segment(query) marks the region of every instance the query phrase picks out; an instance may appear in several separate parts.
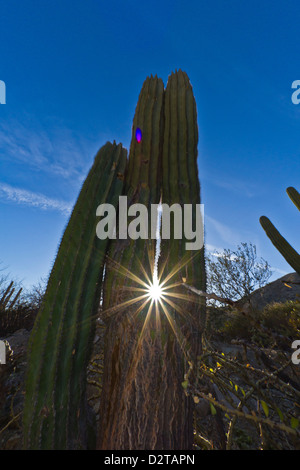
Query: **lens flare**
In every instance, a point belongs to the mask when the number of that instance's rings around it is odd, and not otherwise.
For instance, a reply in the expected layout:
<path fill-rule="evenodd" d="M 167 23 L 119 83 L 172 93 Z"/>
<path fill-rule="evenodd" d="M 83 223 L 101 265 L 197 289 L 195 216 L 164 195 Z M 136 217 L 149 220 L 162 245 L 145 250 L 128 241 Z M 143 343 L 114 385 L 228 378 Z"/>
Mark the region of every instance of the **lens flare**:
<path fill-rule="evenodd" d="M 154 301 L 158 301 L 161 299 L 162 293 L 162 289 L 157 278 L 154 278 L 153 282 L 151 283 L 147 289 L 150 299 Z"/>
<path fill-rule="evenodd" d="M 140 128 L 137 128 L 136 131 L 135 136 L 138 143 L 140 143 L 142 139 L 142 132 Z"/>

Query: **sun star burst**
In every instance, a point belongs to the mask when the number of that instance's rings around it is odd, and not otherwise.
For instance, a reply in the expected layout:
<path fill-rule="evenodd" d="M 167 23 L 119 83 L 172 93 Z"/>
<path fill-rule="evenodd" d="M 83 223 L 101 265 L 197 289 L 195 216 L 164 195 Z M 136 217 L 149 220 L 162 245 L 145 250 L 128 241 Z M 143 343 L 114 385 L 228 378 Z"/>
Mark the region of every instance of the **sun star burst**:
<path fill-rule="evenodd" d="M 147 288 L 147 292 L 150 299 L 154 301 L 158 301 L 161 299 L 163 291 L 158 279 L 156 278 L 154 278 L 152 284 L 151 282 Z"/>

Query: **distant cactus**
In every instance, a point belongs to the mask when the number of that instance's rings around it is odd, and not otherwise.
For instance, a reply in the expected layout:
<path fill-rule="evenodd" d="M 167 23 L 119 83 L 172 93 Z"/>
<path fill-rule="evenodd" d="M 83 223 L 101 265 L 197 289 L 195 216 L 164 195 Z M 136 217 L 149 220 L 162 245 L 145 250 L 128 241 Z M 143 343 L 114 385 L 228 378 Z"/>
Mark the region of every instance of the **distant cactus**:
<path fill-rule="evenodd" d="M 270 239 L 273 244 L 278 250 L 294 270 L 300 275 L 300 256 L 298 253 L 287 241 L 279 232 L 268 218 L 264 216 L 260 216 L 260 222 L 267 235 Z M 291 199 L 300 211 L 300 195 L 298 191 L 293 187 L 289 187 L 286 191 Z"/>
<path fill-rule="evenodd" d="M 296 206 L 300 212 L 300 194 L 296 189 L 292 187 L 288 187 L 287 190 L 286 190 L 290 198 Z"/>
<path fill-rule="evenodd" d="M 24 327 L 27 322 L 26 313 L 26 307 L 22 306 L 18 300 L 20 300 L 20 295 L 22 291 L 22 288 L 19 288 L 17 292 L 14 286 L 14 281 L 11 281 L 7 287 L 3 289 L 0 295 L 0 336 L 5 336 L 12 332 L 13 332 L 20 328 Z"/>
<path fill-rule="evenodd" d="M 12 300 L 12 297 L 15 291 L 15 288 L 13 287 L 14 283 L 12 280 L 5 290 L 0 298 L 0 312 L 4 312 L 6 308 L 8 308 L 12 309 L 16 303 L 22 291 L 22 288 L 19 289 L 16 294 L 14 298 Z"/>
<path fill-rule="evenodd" d="M 95 315 L 99 307 L 100 293 L 104 260 L 109 240 L 100 240 L 96 235 L 96 210 L 99 204 L 109 203 L 117 207 L 118 198 L 122 191 L 127 152 L 121 145 L 106 143 L 96 155 L 94 163 L 84 183 L 64 233 L 48 283 L 44 298 L 30 338 L 24 412 L 23 418 L 24 430 L 24 448 L 29 449 L 72 449 L 87 447 L 87 423 L 85 394 L 86 382 L 86 369 L 93 337 Z"/>

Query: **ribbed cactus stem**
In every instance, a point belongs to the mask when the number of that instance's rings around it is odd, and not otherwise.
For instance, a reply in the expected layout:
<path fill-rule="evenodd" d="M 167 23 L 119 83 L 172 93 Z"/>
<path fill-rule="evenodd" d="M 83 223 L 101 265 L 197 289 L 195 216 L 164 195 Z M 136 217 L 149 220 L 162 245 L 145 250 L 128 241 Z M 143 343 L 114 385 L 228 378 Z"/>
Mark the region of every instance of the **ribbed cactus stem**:
<path fill-rule="evenodd" d="M 259 220 L 261 224 L 267 235 L 273 244 L 278 250 L 294 270 L 300 275 L 300 256 L 297 252 L 287 241 L 280 233 L 266 216 L 261 216 Z M 299 211 L 300 209 L 300 195 L 298 191 L 293 187 L 288 187 L 286 191 L 288 195 Z"/>
<path fill-rule="evenodd" d="M 300 193 L 293 187 L 288 187 L 286 191 L 290 198 L 296 206 L 300 212 Z"/>
<path fill-rule="evenodd" d="M 86 377 L 86 369 L 89 357 L 95 318 L 99 307 L 102 272 L 109 239 L 101 240 L 96 236 L 96 210 L 99 204 L 109 203 L 117 207 L 119 197 L 123 188 L 126 163 L 126 150 L 120 145 L 108 143 L 99 150 L 92 167 L 83 185 L 60 244 L 54 265 L 50 275 L 45 296 L 30 338 L 24 412 L 24 448 L 29 449 L 70 449 L 86 447 L 86 431 L 87 423 L 85 395 Z"/>
<path fill-rule="evenodd" d="M 296 272 L 300 275 L 300 256 L 297 252 L 287 241 L 280 233 L 272 223 L 266 216 L 261 216 L 259 220 L 261 224 L 267 235 L 273 244 L 282 255 L 285 259 Z"/>
<path fill-rule="evenodd" d="M 191 84 L 186 73 L 180 70 L 170 75 L 165 94 L 165 121 L 163 155 L 163 168 L 162 201 L 170 206 L 174 204 L 180 204 L 183 212 L 186 204 L 192 204 L 192 213 L 193 229 L 195 229 L 197 216 L 202 222 L 202 233 L 197 233 L 198 238 L 203 240 L 203 225 L 202 214 L 197 213 L 201 202 L 197 160 L 198 154 L 197 148 L 198 140 L 198 133 L 196 105 Z M 186 251 L 186 238 L 183 226 L 182 231 L 183 239 L 162 242 L 163 258 L 167 258 L 167 273 L 179 265 L 180 260 L 186 261 L 176 276 L 179 282 L 184 278 L 187 282 L 201 290 L 205 290 L 206 282 L 204 255 L 204 245 L 198 250 Z M 203 303 L 201 316 L 199 319 L 203 325 L 205 321 L 205 309 Z M 195 318 L 199 317 L 195 313 Z"/>
<path fill-rule="evenodd" d="M 161 148 L 162 116 L 163 95 L 164 89 L 162 80 L 155 77 L 146 78 L 140 93 L 133 121 L 131 142 L 129 155 L 128 170 L 126 174 L 125 187 L 123 195 L 127 197 L 128 207 L 136 203 L 144 204 L 147 208 L 150 216 L 150 204 L 158 204 L 160 196 L 161 160 L 160 162 Z M 134 273 L 138 273 L 141 267 L 140 263 L 147 262 L 147 248 L 152 243 L 141 239 L 131 240 L 127 234 L 127 240 L 117 240 L 111 244 L 109 252 L 109 259 Z M 104 310 L 120 301 L 116 298 L 123 295 L 122 290 L 123 285 L 129 286 L 131 281 L 122 274 L 116 273 L 114 269 L 110 270 L 108 265 L 105 282 L 104 303 Z M 142 130 L 142 142 L 137 142 L 135 135 L 137 127 Z"/>
<path fill-rule="evenodd" d="M 205 290 L 206 282 L 204 256 L 204 248 L 190 251 L 186 250 L 187 239 L 185 235 L 184 226 L 182 226 L 182 239 L 174 239 L 174 235 L 171 230 L 171 240 L 162 240 L 159 266 L 165 266 L 162 281 L 173 273 L 172 278 L 166 284 L 178 284 L 174 289 L 174 294 L 178 296 L 175 307 L 168 305 L 168 313 L 178 332 L 182 334 L 182 343 L 180 336 L 174 337 L 165 318 L 163 320 L 163 330 L 167 331 L 165 348 L 171 350 L 173 357 L 168 357 L 168 369 L 173 377 L 174 385 L 169 393 L 176 393 L 181 397 L 177 404 L 179 411 L 176 419 L 178 427 L 180 418 L 186 425 L 185 434 L 181 436 L 181 448 L 188 448 L 193 440 L 193 413 L 194 405 L 191 399 L 184 394 L 181 384 L 189 366 L 187 359 L 195 364 L 201 348 L 201 335 L 205 322 L 205 302 L 199 302 L 193 295 L 189 296 L 180 285 L 184 281 L 194 286 L 201 290 Z M 187 204 L 192 204 L 192 212 L 193 230 L 196 226 L 195 222 L 200 202 L 200 187 L 198 175 L 197 156 L 198 133 L 196 104 L 191 84 L 187 75 L 180 70 L 169 76 L 165 94 L 165 121 L 163 147 L 163 162 L 162 203 L 170 207 L 175 204 L 180 204 L 183 215 Z M 203 237 L 203 233 L 197 233 L 197 237 Z M 173 401 L 177 400 L 174 394 Z M 198 217 L 203 216 L 198 213 Z"/>
<path fill-rule="evenodd" d="M 143 268 L 151 279 L 152 273 L 148 258 L 148 250 L 155 241 L 140 238 L 133 240 L 129 237 L 125 240 L 117 240 L 112 243 L 109 252 L 104 289 L 104 309 L 103 314 L 107 324 L 106 336 L 102 393 L 100 401 L 100 411 L 101 421 L 99 429 L 98 449 L 135 449 L 146 448 L 148 422 L 152 419 L 150 413 L 145 422 L 145 432 L 138 433 L 137 428 L 144 419 L 143 407 L 137 410 L 135 402 L 135 388 L 139 394 L 143 394 L 143 387 L 140 374 L 145 372 L 145 365 L 143 355 L 137 346 L 146 316 L 146 308 L 139 310 L 142 303 L 130 304 L 141 294 L 134 289 L 142 286 L 132 279 L 132 275 L 145 280 Z M 151 214 L 150 205 L 159 203 L 161 171 L 160 167 L 164 88 L 162 80 L 151 76 L 146 79 L 141 90 L 133 121 L 129 161 L 124 194 L 128 199 L 128 206 L 138 203 L 144 204 Z M 135 137 L 137 127 L 142 131 L 142 139 L 139 143 Z M 148 381 L 146 372 L 144 378 Z M 117 271 L 113 267 L 118 266 Z M 138 356 L 140 360 L 136 363 Z"/>

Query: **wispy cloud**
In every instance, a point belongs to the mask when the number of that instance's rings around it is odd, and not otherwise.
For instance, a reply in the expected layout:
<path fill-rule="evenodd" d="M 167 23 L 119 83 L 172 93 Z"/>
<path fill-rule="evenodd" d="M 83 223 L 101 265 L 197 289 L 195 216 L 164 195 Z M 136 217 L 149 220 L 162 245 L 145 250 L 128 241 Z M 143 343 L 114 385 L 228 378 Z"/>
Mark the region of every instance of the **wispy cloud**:
<path fill-rule="evenodd" d="M 82 180 L 82 175 L 85 175 L 93 157 L 92 153 L 96 147 L 95 143 L 88 140 L 62 125 L 52 123 L 47 126 L 47 130 L 40 122 L 36 122 L 31 116 L 27 116 L 23 122 L 11 119 L 0 124 L 0 158 L 15 164 L 26 164 L 27 168 L 71 180 Z"/>
<path fill-rule="evenodd" d="M 231 228 L 225 224 L 220 222 L 212 217 L 207 215 L 205 217 L 207 230 L 209 231 L 211 230 L 215 232 L 219 239 L 227 245 L 238 245 L 241 241 L 241 234 Z"/>
<path fill-rule="evenodd" d="M 215 172 L 211 175 L 203 172 L 201 178 L 207 180 L 211 184 L 218 187 L 248 198 L 252 198 L 262 191 L 255 183 L 253 183 L 232 177 L 227 174 L 225 180 L 223 175 L 223 177 L 219 177 Z"/>
<path fill-rule="evenodd" d="M 0 183 L 0 200 L 9 201 L 14 202 L 18 204 L 23 204 L 28 206 L 32 206 L 38 208 L 42 210 L 53 210 L 58 211 L 66 215 L 70 214 L 72 208 L 72 204 L 67 202 L 58 200 L 51 198 L 39 193 L 37 193 L 23 189 L 14 187 L 4 183 Z"/>
<path fill-rule="evenodd" d="M 292 271 L 288 271 L 273 267 L 270 269 L 276 273 L 283 275 L 286 275 L 290 273 Z"/>

